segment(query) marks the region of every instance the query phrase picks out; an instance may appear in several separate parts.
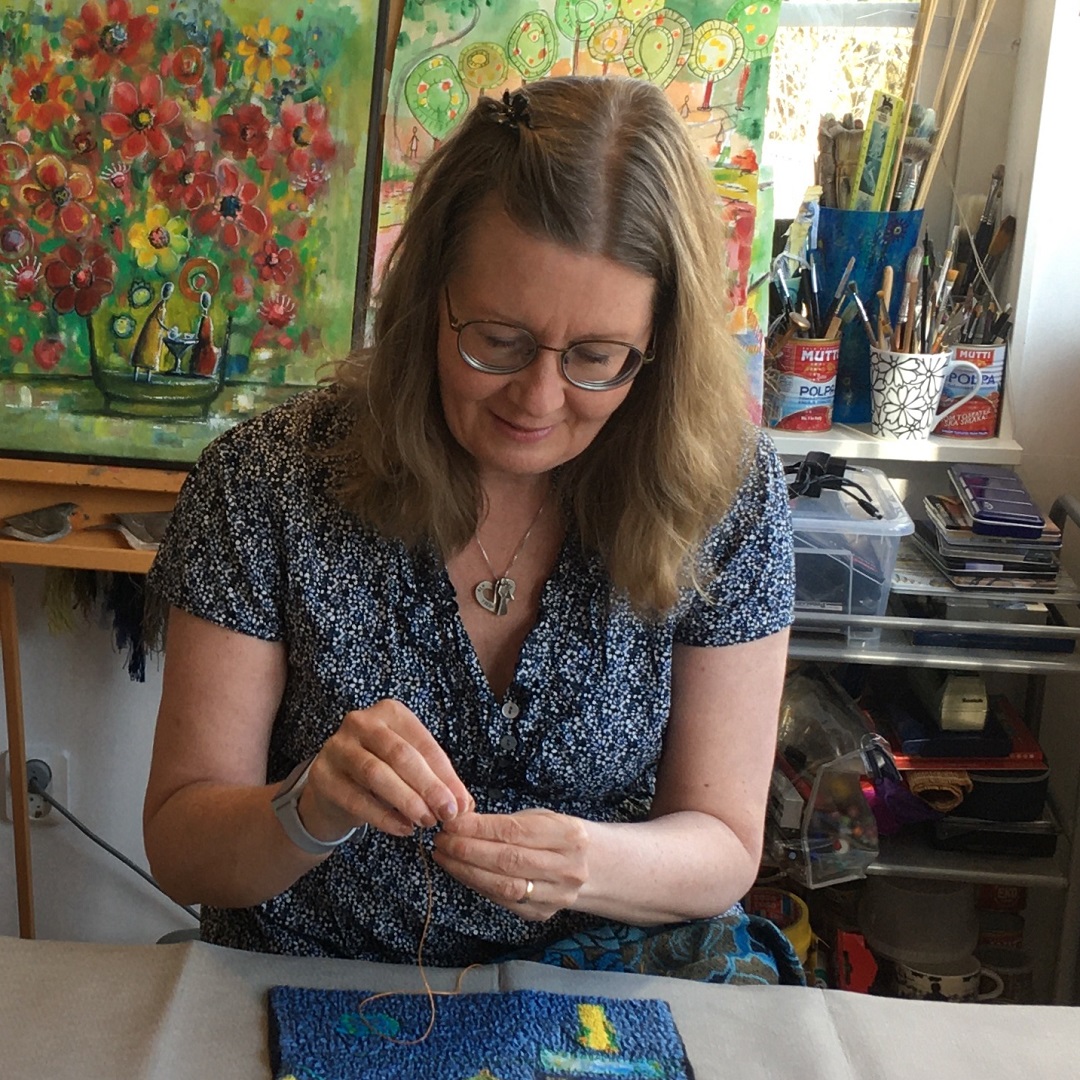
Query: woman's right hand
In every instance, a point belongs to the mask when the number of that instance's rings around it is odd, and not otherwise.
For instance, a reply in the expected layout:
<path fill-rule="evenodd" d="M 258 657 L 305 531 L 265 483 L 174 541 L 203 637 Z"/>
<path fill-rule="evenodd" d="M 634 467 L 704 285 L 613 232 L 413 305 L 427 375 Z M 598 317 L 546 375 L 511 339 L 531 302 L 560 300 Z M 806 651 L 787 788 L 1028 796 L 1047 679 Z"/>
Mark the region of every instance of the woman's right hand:
<path fill-rule="evenodd" d="M 307 830 L 320 839 L 332 839 L 363 823 L 395 836 L 408 836 L 415 827 L 431 827 L 471 809 L 475 803 L 441 746 L 413 712 L 396 699 L 383 699 L 370 707 L 346 713 L 338 730 L 328 739 L 314 760 L 298 810 Z"/>

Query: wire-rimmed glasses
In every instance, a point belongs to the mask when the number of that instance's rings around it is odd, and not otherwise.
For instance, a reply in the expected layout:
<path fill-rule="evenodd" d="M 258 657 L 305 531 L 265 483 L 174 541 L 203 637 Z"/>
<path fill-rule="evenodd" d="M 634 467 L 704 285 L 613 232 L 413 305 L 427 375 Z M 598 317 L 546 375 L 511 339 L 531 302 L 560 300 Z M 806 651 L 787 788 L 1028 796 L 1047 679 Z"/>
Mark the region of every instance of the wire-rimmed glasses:
<path fill-rule="evenodd" d="M 464 361 L 476 370 L 492 374 L 511 374 L 526 368 L 543 349 L 559 354 L 563 374 L 572 385 L 587 390 L 608 390 L 623 385 L 637 374 L 643 365 L 654 360 L 650 350 L 643 351 L 626 342 L 602 340 L 585 340 L 573 342 L 562 348 L 540 344 L 530 332 L 523 328 L 485 320 L 458 321 L 453 315 L 448 286 L 444 292 L 450 328 L 456 332 L 458 351 Z"/>

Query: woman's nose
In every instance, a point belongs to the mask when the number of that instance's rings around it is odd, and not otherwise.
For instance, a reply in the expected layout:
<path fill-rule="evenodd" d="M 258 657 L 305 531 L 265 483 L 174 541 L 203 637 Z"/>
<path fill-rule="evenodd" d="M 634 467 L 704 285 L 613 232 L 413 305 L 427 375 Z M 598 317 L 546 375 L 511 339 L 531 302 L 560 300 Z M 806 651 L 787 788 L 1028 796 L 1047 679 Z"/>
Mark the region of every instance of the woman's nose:
<path fill-rule="evenodd" d="M 540 418 L 550 415 L 562 406 L 567 384 L 561 369 L 561 354 L 559 350 L 538 345 L 538 354 L 529 365 L 514 375 L 512 383 L 512 396 L 516 404 L 530 415 Z"/>

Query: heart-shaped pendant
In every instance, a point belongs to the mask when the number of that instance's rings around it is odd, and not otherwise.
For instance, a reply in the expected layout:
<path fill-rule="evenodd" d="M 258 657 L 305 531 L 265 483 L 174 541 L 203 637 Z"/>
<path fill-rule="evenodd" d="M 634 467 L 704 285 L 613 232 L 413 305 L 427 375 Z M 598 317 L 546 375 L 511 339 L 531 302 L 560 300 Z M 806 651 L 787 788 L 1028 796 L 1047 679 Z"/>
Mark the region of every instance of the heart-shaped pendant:
<path fill-rule="evenodd" d="M 493 582 L 489 581 L 481 581 L 475 588 L 474 593 L 476 601 L 487 611 L 494 614 L 496 611 L 495 588 Z"/>
<path fill-rule="evenodd" d="M 478 603 L 486 610 L 498 616 L 504 616 L 507 612 L 509 602 L 515 598 L 516 581 L 504 575 L 495 582 L 487 581 L 482 581 L 475 588 L 474 595 Z"/>

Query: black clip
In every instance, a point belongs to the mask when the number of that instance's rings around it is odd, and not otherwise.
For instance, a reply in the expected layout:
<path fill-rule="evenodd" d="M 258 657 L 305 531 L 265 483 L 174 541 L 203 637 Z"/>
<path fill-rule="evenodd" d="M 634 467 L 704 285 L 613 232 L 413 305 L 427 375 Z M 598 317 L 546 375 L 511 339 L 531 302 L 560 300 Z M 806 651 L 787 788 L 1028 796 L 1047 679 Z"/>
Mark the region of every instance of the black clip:
<path fill-rule="evenodd" d="M 850 496 L 871 518 L 880 519 L 884 515 L 875 505 L 868 492 L 857 482 L 846 475 L 847 465 L 846 459 L 831 456 L 823 451 L 812 451 L 801 460 L 785 466 L 785 474 L 794 473 L 794 477 L 787 484 L 789 498 L 800 497 L 819 498 L 823 490 L 837 490 Z"/>
<path fill-rule="evenodd" d="M 501 103 L 498 107 L 496 118 L 497 122 L 517 129 L 520 124 L 531 129 L 531 116 L 528 97 L 524 91 L 518 90 L 512 94 L 508 91 L 504 91 Z"/>

